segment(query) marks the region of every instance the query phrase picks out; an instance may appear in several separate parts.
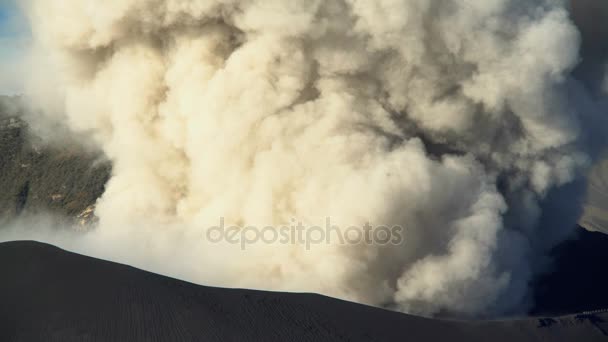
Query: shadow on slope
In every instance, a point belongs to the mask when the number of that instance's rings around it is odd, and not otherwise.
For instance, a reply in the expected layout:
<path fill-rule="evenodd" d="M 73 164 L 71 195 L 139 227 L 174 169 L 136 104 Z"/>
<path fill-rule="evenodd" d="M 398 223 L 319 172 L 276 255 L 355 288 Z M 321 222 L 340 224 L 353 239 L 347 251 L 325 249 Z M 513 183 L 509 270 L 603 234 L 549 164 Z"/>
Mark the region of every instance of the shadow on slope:
<path fill-rule="evenodd" d="M 608 309 L 608 275 L 605 271 L 604 264 L 608 259 L 608 235 L 601 233 L 588 231 L 580 227 L 573 239 L 563 242 L 553 250 L 553 271 L 542 276 L 534 283 L 536 305 L 531 314 L 562 314 L 580 311 L 585 311 L 603 309 Z"/>
<path fill-rule="evenodd" d="M 607 339 L 608 315 L 602 313 L 576 316 L 512 321 L 478 322 L 462 322 L 421 318 L 310 294 L 295 294 L 203 287 L 146 272 L 129 267 L 66 252 L 52 246 L 31 242 L 0 243 L 0 304 L 0 341 L 279 341 L 508 341 L 602 341 Z"/>

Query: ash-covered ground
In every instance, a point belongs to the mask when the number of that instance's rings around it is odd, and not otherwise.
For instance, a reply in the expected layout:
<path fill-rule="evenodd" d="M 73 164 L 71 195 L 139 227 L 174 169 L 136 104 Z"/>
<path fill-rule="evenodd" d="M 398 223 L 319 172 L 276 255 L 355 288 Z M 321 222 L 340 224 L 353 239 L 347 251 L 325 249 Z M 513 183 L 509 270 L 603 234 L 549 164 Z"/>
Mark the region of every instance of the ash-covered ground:
<path fill-rule="evenodd" d="M 398 313 L 312 294 L 298 294 L 204 287 L 164 277 L 125 266 L 66 252 L 52 246 L 30 242 L 12 242 L 0 244 L 0 272 L 3 276 L 0 289 L 0 340 L 5 341 L 283 341 L 450 341 L 455 342 L 498 341 L 583 341 L 588 342 L 608 340 L 608 315 L 604 312 L 589 312 L 557 317 L 537 317 L 526 319 L 480 322 L 430 319 Z"/>

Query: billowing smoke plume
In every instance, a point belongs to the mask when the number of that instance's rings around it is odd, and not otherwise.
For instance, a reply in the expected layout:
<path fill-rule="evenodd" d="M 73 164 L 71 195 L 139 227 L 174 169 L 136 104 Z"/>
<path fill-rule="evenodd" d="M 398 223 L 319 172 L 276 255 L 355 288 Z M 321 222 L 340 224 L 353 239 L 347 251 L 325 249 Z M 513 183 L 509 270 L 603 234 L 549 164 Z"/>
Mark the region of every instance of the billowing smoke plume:
<path fill-rule="evenodd" d="M 467 315 L 506 313 L 524 306 L 529 281 L 550 238 L 538 228 L 545 199 L 553 190 L 574 180 L 590 162 L 581 140 L 585 131 L 584 115 L 577 104 L 581 86 L 570 75 L 579 60 L 580 33 L 570 20 L 566 2 L 553 0 L 334 0 L 116 0 L 31 0 L 27 7 L 39 51 L 49 58 L 31 84 L 31 96 L 46 107 L 50 98 L 60 106 L 53 115 L 95 142 L 113 163 L 113 175 L 95 211 L 101 222 L 85 240 L 118 260 L 131 262 L 201 283 L 282 290 L 313 291 L 419 314 L 458 313 Z M 223 216 L 227 225 L 280 226 L 297 220 L 309 225 L 324 225 L 328 216 L 336 226 L 400 225 L 406 228 L 402 244 L 320 245 L 309 251 L 300 244 L 257 244 L 245 250 L 205 240 L 205 230 L 217 225 Z M 569 229 L 574 222 L 560 222 Z"/>

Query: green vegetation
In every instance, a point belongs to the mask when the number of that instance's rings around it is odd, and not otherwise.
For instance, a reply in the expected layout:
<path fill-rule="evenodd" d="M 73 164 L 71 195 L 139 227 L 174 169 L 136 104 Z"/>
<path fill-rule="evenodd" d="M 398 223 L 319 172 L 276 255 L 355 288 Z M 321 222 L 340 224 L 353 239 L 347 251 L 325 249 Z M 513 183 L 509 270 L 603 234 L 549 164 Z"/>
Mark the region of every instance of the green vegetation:
<path fill-rule="evenodd" d="M 0 217 L 4 220 L 9 220 L 23 213 L 39 213 L 43 212 L 64 215 L 75 219 L 89 221 L 92 217 L 90 209 L 103 192 L 111 171 L 109 162 L 99 162 L 100 156 L 74 144 L 63 146 L 53 146 L 36 143 L 37 139 L 31 136 L 27 125 L 20 117 L 21 111 L 18 97 L 0 97 Z"/>

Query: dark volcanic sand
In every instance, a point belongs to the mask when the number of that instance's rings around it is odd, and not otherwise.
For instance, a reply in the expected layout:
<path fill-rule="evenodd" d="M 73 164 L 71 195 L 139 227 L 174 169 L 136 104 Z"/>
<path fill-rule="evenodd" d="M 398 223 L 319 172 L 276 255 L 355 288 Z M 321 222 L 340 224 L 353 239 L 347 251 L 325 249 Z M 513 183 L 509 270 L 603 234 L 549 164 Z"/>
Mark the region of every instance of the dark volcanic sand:
<path fill-rule="evenodd" d="M 67 252 L 51 246 L 32 242 L 12 242 L 0 244 L 0 341 L 454 341 L 608 341 L 608 314 L 600 313 L 549 319 L 539 318 L 518 321 L 466 322 L 435 320 L 415 317 L 311 294 L 293 294 L 203 287 L 142 271 L 136 269 Z"/>

